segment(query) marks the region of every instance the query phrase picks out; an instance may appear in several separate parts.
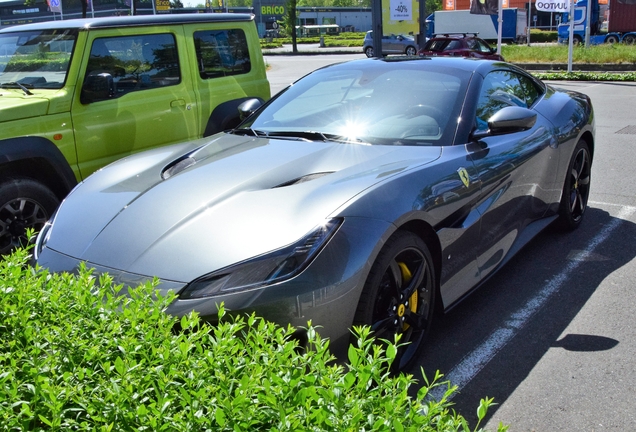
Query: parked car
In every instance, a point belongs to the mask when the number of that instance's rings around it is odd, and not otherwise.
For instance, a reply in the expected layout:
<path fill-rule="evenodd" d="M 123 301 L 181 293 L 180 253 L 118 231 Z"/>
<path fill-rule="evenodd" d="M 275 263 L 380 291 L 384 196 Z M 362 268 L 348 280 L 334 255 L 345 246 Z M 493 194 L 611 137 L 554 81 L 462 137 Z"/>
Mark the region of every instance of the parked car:
<path fill-rule="evenodd" d="M 255 24 L 250 14 L 170 14 L 166 15 L 117 17 L 54 21 L 5 28 L 0 31 L 0 253 L 7 253 L 16 246 L 26 242 L 25 228 L 40 229 L 69 191 L 80 181 L 102 166 L 129 154 L 155 147 L 207 136 L 238 125 L 237 106 L 247 98 L 269 99 L 270 91 Z"/>
<path fill-rule="evenodd" d="M 493 60 L 504 61 L 504 58 L 498 54 L 496 48 L 492 48 L 487 42 L 473 34 L 469 33 L 465 34 L 455 34 L 434 35 L 434 37 L 428 40 L 424 47 L 418 51 L 418 55 L 423 56 L 457 56 Z"/>
<path fill-rule="evenodd" d="M 382 37 L 382 51 L 383 55 L 390 54 L 404 54 L 409 56 L 413 56 L 417 54 L 417 44 L 412 36 L 404 35 L 398 35 L 391 34 Z M 367 57 L 374 57 L 373 40 L 373 31 L 368 31 L 365 36 L 363 43 L 363 51 Z"/>
<path fill-rule="evenodd" d="M 158 276 L 160 292 L 174 291 L 179 296 L 166 311 L 178 317 L 193 310 L 214 323 L 220 302 L 235 313 L 254 312 L 272 321 L 297 326 L 300 335 L 308 320 L 320 327 L 337 355 L 346 353 L 352 325 L 370 325 L 379 338 L 403 337 L 396 367 L 405 367 L 422 346 L 436 308 L 449 309 L 486 280 L 546 226 L 556 221 L 567 231 L 580 225 L 586 211 L 595 143 L 593 108 L 587 95 L 552 88 L 519 68 L 505 63 L 443 57 L 433 58 L 405 57 L 398 59 L 365 59 L 328 66 L 303 77 L 262 107 L 255 99 L 241 105 L 242 114 L 250 116 L 235 129 L 204 138 L 133 155 L 93 174 L 71 193 L 39 235 L 35 248 L 37 263 L 53 271 L 75 271 L 81 263 L 110 274 L 117 283 L 133 286 Z"/>

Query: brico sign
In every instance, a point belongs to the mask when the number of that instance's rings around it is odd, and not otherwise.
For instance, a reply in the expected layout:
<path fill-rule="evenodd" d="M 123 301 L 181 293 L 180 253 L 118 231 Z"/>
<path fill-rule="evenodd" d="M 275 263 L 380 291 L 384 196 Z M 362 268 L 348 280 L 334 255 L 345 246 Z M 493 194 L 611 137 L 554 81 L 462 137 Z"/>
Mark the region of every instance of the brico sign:
<path fill-rule="evenodd" d="M 261 15 L 285 15 L 285 7 L 282 5 L 276 5 L 272 6 L 261 6 Z"/>

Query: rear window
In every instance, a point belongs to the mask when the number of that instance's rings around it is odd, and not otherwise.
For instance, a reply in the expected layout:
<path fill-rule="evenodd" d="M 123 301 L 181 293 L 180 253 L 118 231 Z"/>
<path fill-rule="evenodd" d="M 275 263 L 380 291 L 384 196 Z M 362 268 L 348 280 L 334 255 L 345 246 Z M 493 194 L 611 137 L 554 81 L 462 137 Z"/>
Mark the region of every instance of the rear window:
<path fill-rule="evenodd" d="M 244 31 L 240 29 L 230 29 L 228 30 L 217 30 L 199 31 L 194 33 L 194 40 L 200 76 L 203 79 L 208 79 L 220 77 L 245 74 L 251 71 L 251 65 L 247 40 Z"/>

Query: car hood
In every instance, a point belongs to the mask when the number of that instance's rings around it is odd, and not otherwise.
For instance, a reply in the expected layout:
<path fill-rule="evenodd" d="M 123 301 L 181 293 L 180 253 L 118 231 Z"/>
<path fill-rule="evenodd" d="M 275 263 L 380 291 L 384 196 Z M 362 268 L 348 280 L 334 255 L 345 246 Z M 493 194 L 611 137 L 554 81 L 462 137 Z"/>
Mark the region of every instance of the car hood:
<path fill-rule="evenodd" d="M 8 121 L 46 115 L 49 107 L 49 100 L 44 98 L 40 98 L 32 96 L 25 96 L 22 90 L 18 89 L 0 89 L 0 121 Z"/>
<path fill-rule="evenodd" d="M 335 216 L 362 192 L 413 167 L 431 162 L 440 156 L 440 147 L 374 146 L 351 144 L 258 138 L 222 134 L 203 140 L 154 150 L 122 160 L 97 172 L 76 188 L 64 202 L 56 215 L 47 247 L 80 260 L 118 270 L 180 282 L 187 282 L 209 272 L 288 245 L 299 239 L 328 218 Z M 166 168 L 175 167 L 170 177 L 164 180 Z"/>

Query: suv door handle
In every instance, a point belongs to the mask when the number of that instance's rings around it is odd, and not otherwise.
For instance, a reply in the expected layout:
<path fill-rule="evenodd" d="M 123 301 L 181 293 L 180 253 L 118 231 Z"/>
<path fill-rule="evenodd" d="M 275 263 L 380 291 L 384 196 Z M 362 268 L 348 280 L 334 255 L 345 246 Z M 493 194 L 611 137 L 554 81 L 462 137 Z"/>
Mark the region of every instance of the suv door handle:
<path fill-rule="evenodd" d="M 185 106 L 186 102 L 184 99 L 178 99 L 177 100 L 173 100 L 170 104 L 173 108 Z"/>

